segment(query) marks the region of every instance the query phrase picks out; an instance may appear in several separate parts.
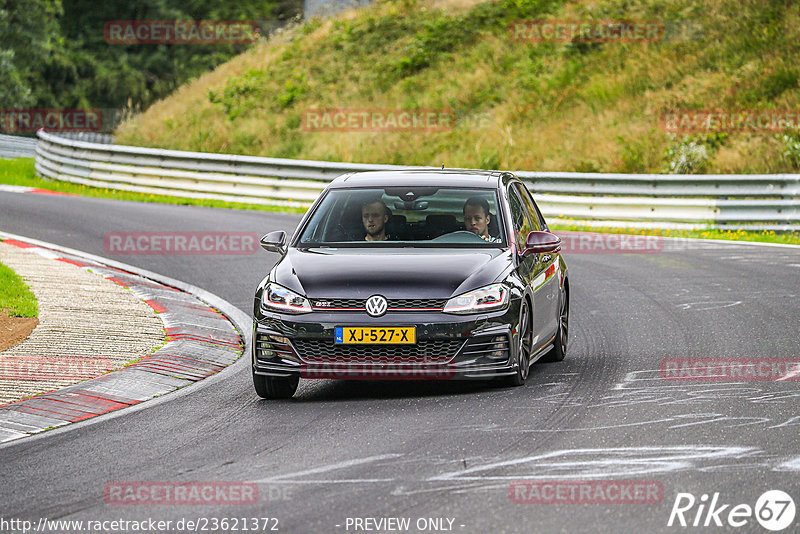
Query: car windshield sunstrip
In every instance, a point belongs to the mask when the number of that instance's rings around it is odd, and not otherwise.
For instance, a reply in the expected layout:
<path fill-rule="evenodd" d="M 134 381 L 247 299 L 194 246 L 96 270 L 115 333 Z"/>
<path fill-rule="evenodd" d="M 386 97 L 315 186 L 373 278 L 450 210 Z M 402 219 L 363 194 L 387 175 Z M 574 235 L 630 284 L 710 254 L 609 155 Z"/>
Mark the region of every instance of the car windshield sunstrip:
<path fill-rule="evenodd" d="M 329 190 L 302 231 L 294 246 L 308 248 L 328 246 L 345 247 L 379 246 L 386 247 L 454 247 L 461 248 L 484 247 L 494 248 L 506 246 L 502 212 L 498 207 L 497 193 L 494 189 L 438 187 L 346 188 Z"/>

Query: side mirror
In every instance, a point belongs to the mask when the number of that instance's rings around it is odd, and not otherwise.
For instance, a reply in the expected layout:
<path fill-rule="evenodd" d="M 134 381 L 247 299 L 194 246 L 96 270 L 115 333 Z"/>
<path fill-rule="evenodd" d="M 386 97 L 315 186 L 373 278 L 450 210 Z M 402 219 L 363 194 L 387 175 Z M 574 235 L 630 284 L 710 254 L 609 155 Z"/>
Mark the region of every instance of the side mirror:
<path fill-rule="evenodd" d="M 561 239 L 551 232 L 539 231 L 533 231 L 528 234 L 526 241 L 526 246 L 521 255 L 524 257 L 532 254 L 541 253 L 551 253 L 561 251 Z"/>
<path fill-rule="evenodd" d="M 283 231 L 273 231 L 263 236 L 260 240 L 260 244 L 263 249 L 270 252 L 274 252 L 282 254 L 285 254 L 286 250 L 286 233 Z"/>

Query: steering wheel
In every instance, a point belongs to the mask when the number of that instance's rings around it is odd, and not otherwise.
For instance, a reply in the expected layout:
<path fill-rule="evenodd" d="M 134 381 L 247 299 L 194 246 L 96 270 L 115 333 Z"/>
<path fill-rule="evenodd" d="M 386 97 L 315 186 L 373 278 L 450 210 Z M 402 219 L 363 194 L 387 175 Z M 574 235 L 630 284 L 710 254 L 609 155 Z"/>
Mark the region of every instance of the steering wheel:
<path fill-rule="evenodd" d="M 340 237 L 339 241 L 350 241 L 351 239 L 349 234 L 343 225 L 340 223 L 335 226 L 334 232 L 332 232 L 336 237 L 337 233 Z"/>

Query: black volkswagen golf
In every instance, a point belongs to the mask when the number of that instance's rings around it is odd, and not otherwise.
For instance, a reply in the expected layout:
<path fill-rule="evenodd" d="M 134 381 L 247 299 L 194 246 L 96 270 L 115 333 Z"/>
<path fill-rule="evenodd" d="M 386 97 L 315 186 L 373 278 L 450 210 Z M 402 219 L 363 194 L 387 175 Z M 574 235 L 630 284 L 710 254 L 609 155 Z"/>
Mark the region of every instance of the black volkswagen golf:
<path fill-rule="evenodd" d="M 262 247 L 283 256 L 259 285 L 255 294 L 252 368 L 255 391 L 263 398 L 288 398 L 295 393 L 300 378 L 415 380 L 462 378 L 498 379 L 511 385 L 523 385 L 533 361 L 562 361 L 568 347 L 569 287 L 567 267 L 560 253 L 560 239 L 551 232 L 525 185 L 510 172 L 434 170 L 353 173 L 338 177 L 328 186 L 305 215 L 291 240 L 280 230 L 262 237 Z"/>

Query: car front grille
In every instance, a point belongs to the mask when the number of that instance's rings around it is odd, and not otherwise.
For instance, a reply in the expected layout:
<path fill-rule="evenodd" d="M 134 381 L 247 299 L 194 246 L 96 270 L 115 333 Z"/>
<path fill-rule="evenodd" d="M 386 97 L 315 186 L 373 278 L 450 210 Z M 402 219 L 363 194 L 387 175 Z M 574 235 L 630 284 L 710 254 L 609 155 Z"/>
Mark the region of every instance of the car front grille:
<path fill-rule="evenodd" d="M 364 363 L 387 364 L 440 364 L 449 362 L 456 354 L 459 348 L 464 344 L 464 340 L 431 340 L 419 341 L 415 344 L 389 345 L 336 344 L 331 340 L 303 339 L 294 339 L 292 341 L 300 357 L 308 363 Z"/>
<path fill-rule="evenodd" d="M 388 309 L 441 309 L 445 306 L 447 299 L 388 299 Z"/>
<path fill-rule="evenodd" d="M 448 299 L 387 299 L 388 309 L 393 311 L 404 310 L 442 310 Z M 324 311 L 329 309 L 333 311 L 346 310 L 350 311 L 355 310 L 364 310 L 366 299 L 312 299 L 312 307 L 316 310 Z"/>

